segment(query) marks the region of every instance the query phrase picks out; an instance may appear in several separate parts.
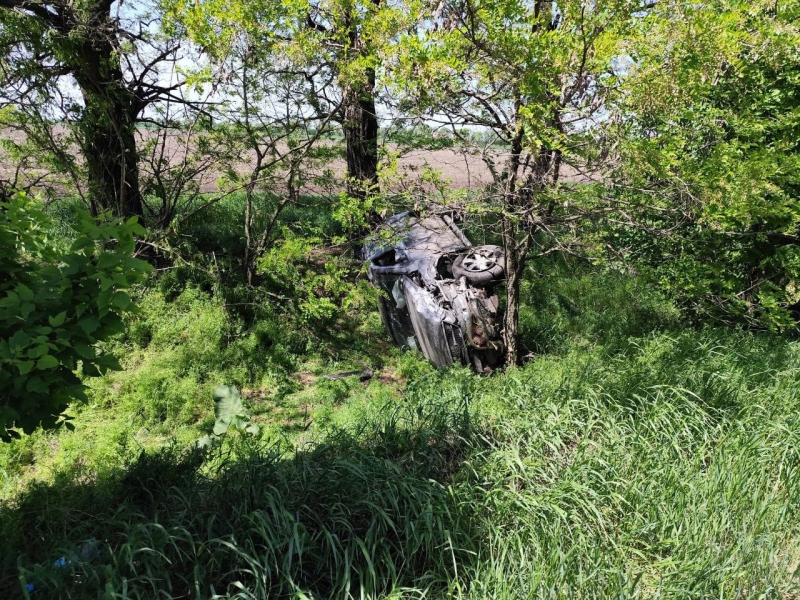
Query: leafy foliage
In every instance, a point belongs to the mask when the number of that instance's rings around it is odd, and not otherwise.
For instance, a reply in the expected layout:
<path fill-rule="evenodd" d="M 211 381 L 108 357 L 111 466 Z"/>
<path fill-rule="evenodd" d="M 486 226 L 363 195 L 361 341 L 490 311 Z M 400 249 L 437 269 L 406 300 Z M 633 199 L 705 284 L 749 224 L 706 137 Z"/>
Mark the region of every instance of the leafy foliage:
<path fill-rule="evenodd" d="M 356 274 L 356 262 L 338 249 L 326 255 L 319 251 L 320 239 L 285 233 L 284 239 L 266 253 L 259 263 L 259 272 L 278 289 L 293 306 L 295 315 L 302 322 L 319 323 L 337 318 L 341 312 L 365 306 L 364 297 L 373 298 L 375 293 L 362 280 L 360 285 L 352 285 Z"/>
<path fill-rule="evenodd" d="M 75 372 L 79 367 L 85 376 L 93 377 L 121 367 L 114 356 L 99 349 L 96 344 L 123 330 L 121 315 L 135 309 L 131 299 L 124 290 L 142 279 L 150 266 L 131 256 L 135 244 L 134 235 L 144 233 L 134 218 L 122 223 L 97 221 L 84 214 L 78 222 L 75 240 L 68 249 L 62 251 L 48 235 L 48 219 L 37 203 L 20 194 L 0 206 L 0 368 L 0 389 L 3 393 L 0 408 L 0 439 L 6 441 L 19 435 L 18 428 L 28 434 L 37 427 L 52 428 L 68 420 L 64 413 L 70 401 L 86 399 L 84 386 Z"/>
<path fill-rule="evenodd" d="M 66 421 L 65 404 L 85 392 L 74 370 L 95 378 L 75 418 L 87 435 L 41 431 L 0 446 L 0 596 L 15 597 L 32 585 L 42 597 L 421 598 L 794 597 L 800 548 L 800 344 L 773 333 L 686 327 L 669 295 L 694 313 L 781 329 L 793 325 L 799 294 L 797 8 L 759 0 L 546 2 L 542 0 L 179 2 L 166 6 L 220 61 L 220 72 L 242 100 L 222 104 L 233 113 L 249 99 L 261 105 L 216 129 L 230 191 L 245 183 L 242 195 L 181 199 L 172 235 L 157 240 L 181 258 L 151 279 L 135 314 L 125 291 L 147 268 L 129 256 L 137 226 L 80 219 L 73 244 L 50 236 L 51 226 L 37 205 L 19 196 L 0 207 L 0 431 L 5 437 Z M 396 207 L 395 198 L 340 193 L 333 176 L 313 174 L 340 150 L 330 139 L 330 126 L 358 123 L 339 111 L 359 94 L 368 102 L 394 86 L 429 119 L 445 118 L 454 131 L 447 141 L 423 129 L 391 134 L 399 142 L 446 144 L 484 157 L 495 181 L 488 189 L 440 196 L 449 209 L 455 196 L 464 213 L 529 256 L 518 263 L 517 295 L 525 364 L 483 379 L 459 368 L 440 373 L 411 353 L 397 357 L 381 331 L 373 300 L 341 236 L 368 223 L 373 212 Z M 561 163 L 589 169 L 615 148 L 608 182 L 578 183 L 558 177 Z M 375 372 L 370 382 L 324 377 L 367 361 Z M 550 251 L 558 249 L 606 256 L 603 268 Z M 234 169 L 247 148 L 256 152 L 249 178 Z M 202 431 L 216 444 L 220 452 L 200 452 L 195 444 Z M 328 196 L 302 197 L 305 183 L 325 190 Z M 125 374 L 115 373 L 112 352 L 124 355 Z M 402 172 L 390 150 L 386 176 Z M 81 557 L 84 540 L 96 540 L 96 552 Z M 428 170 L 430 189 L 447 187 Z"/>
<path fill-rule="evenodd" d="M 239 391 L 236 387 L 227 385 L 220 385 L 215 387 L 212 394 L 215 406 L 214 410 L 216 419 L 212 435 L 205 435 L 197 442 L 200 447 L 208 446 L 219 439 L 231 430 L 243 432 L 252 435 L 258 434 L 259 430 L 257 425 L 249 423 L 249 412 L 244 405 Z"/>
<path fill-rule="evenodd" d="M 800 254 L 798 250 L 800 173 L 800 17 L 796 8 L 754 0 L 679 7 L 678 11 L 657 4 L 653 14 L 641 24 L 651 42 L 632 52 L 622 147 L 618 169 L 626 192 L 618 197 L 628 206 L 639 207 L 639 231 L 613 226 L 606 229 L 605 240 L 649 270 L 659 282 L 696 315 L 776 329 L 794 328 L 799 299 Z"/>

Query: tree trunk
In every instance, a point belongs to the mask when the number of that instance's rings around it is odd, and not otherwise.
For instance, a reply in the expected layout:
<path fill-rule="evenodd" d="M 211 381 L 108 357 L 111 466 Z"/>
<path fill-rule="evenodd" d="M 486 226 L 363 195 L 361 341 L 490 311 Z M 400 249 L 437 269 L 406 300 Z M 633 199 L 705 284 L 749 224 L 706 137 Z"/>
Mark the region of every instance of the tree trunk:
<path fill-rule="evenodd" d="M 520 297 L 520 279 L 522 275 L 522 268 L 527 250 L 527 238 L 523 241 L 519 240 L 520 231 L 516 220 L 523 200 L 518 189 L 518 182 L 521 166 L 522 142 L 525 129 L 520 125 L 516 129 L 511 145 L 506 171 L 507 175 L 503 197 L 502 231 L 506 260 L 506 311 L 504 317 L 504 341 L 506 348 L 506 364 L 510 366 L 518 364 L 520 359 L 518 348 L 518 321 Z M 518 116 L 521 104 L 519 97 L 515 101 L 515 111 Z"/>
<path fill-rule="evenodd" d="M 90 199 L 94 213 L 110 209 L 115 216 L 127 218 L 135 215 L 142 220 L 144 214 L 142 197 L 139 186 L 139 174 L 135 135 L 136 102 L 133 93 L 126 86 L 113 43 L 107 38 L 85 40 L 78 59 L 80 63 L 73 71 L 83 96 L 85 108 L 79 124 L 82 149 L 86 161 Z"/>
<path fill-rule="evenodd" d="M 378 192 L 378 123 L 375 104 L 376 82 L 376 73 L 374 67 L 366 67 L 358 76 L 348 80 L 340 81 L 343 95 L 342 112 L 342 125 L 346 148 L 347 174 L 347 192 L 350 196 L 364 200 Z M 345 16 L 343 24 L 347 33 L 350 46 L 348 60 L 356 60 L 369 55 L 369 48 L 354 12 L 355 7 L 350 5 L 349 12 Z M 367 213 L 368 222 L 376 221 L 377 215 L 370 209 Z M 374 10 L 378 10 L 384 0 L 370 0 Z"/>
<path fill-rule="evenodd" d="M 504 316 L 504 326 L 503 331 L 506 350 L 506 364 L 510 366 L 517 365 L 520 361 L 518 342 L 520 283 L 524 266 L 524 258 L 520 254 L 514 223 L 508 216 L 503 216 L 503 241 L 505 246 L 506 276 L 506 310 Z"/>
<path fill-rule="evenodd" d="M 343 115 L 343 131 L 346 147 L 347 173 L 347 193 L 352 197 L 364 199 L 377 192 L 378 176 L 378 123 L 375 105 L 375 88 L 376 78 L 374 69 L 368 68 L 365 73 L 365 85 L 349 84 L 344 88 Z"/>
<path fill-rule="evenodd" d="M 121 113 L 118 106 L 113 106 L 103 111 L 113 113 L 110 117 L 106 115 L 105 120 L 92 120 L 93 110 L 88 110 L 82 129 L 84 137 L 84 152 L 87 165 L 89 190 L 94 211 L 111 210 L 114 215 L 126 218 L 133 216 L 143 218 L 143 205 L 140 191 L 136 149 L 132 122 Z"/>
<path fill-rule="evenodd" d="M 520 288 L 529 247 L 533 237 L 537 231 L 537 226 L 528 224 L 521 227 L 511 216 L 519 215 L 521 209 L 529 208 L 535 198 L 536 192 L 548 185 L 554 185 L 558 178 L 561 158 L 558 152 L 548 149 L 542 149 L 535 158 L 531 172 L 524 184 L 518 189 L 516 184 L 521 168 L 520 158 L 522 151 L 522 129 L 512 142 L 512 152 L 508 162 L 509 177 L 504 197 L 504 212 L 502 222 L 503 242 L 506 250 L 507 306 L 504 318 L 504 342 L 506 346 L 506 364 L 515 365 L 520 363 L 518 336 L 519 322 Z M 555 207 L 551 202 L 539 216 L 542 221 L 547 223 Z"/>

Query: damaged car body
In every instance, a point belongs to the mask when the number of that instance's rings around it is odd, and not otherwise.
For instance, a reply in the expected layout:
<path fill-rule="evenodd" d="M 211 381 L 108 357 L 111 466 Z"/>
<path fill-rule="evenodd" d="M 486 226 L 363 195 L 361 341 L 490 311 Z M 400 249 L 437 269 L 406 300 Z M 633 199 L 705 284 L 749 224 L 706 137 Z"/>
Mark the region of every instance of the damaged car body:
<path fill-rule="evenodd" d="M 415 213 L 402 213 L 387 220 L 376 236 L 364 249 L 370 282 L 383 292 L 379 297 L 379 311 L 385 327 L 397 346 L 418 349 L 437 367 L 444 368 L 453 364 L 472 365 L 478 373 L 490 373 L 502 364 L 505 352 L 498 317 L 498 299 L 493 286 L 504 279 L 504 252 L 500 246 L 473 246 L 449 216 L 421 216 Z"/>

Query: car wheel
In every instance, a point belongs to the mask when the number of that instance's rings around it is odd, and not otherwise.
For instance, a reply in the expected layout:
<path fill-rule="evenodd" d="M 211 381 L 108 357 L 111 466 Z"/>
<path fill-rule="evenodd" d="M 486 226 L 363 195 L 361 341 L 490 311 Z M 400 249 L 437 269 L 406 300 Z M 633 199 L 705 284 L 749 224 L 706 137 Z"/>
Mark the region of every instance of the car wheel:
<path fill-rule="evenodd" d="M 495 282 L 504 278 L 504 250 L 501 246 L 486 245 L 473 248 L 455 259 L 452 265 L 452 271 L 455 278 L 465 277 L 470 284 L 477 285 L 485 285 Z"/>

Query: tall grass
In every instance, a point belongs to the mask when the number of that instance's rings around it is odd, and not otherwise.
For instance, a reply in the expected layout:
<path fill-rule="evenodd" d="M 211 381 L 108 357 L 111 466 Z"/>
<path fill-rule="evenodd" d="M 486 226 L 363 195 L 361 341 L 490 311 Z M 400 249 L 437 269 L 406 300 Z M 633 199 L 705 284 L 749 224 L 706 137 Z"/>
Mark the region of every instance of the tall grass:
<path fill-rule="evenodd" d="M 800 364 L 794 344 L 774 351 L 771 341 L 743 334 L 722 336 L 709 332 L 653 337 L 616 360 L 576 354 L 555 363 L 572 368 L 560 373 L 549 359 L 518 374 L 517 382 L 503 387 L 513 414 L 527 415 L 502 420 L 490 449 L 481 453 L 481 476 L 493 484 L 476 502 L 491 525 L 489 540 L 471 580 L 470 597 L 724 597 L 781 597 L 797 589 L 798 529 L 798 402 L 796 380 Z"/>
<path fill-rule="evenodd" d="M 118 475 L 92 482 L 57 481 L 53 485 L 33 487 L 4 518 L 4 557 L 16 552 L 23 582 L 33 582 L 45 597 L 81 597 L 105 594 L 109 597 L 212 597 L 264 598 L 276 596 L 339 597 L 369 595 L 395 589 L 403 582 L 446 583 L 454 563 L 440 554 L 446 545 L 455 558 L 469 542 L 459 510 L 445 484 L 472 438 L 467 412 L 447 412 L 440 406 L 416 406 L 413 411 L 396 409 L 368 428 L 332 431 L 326 443 L 307 451 L 288 452 L 279 445 L 252 445 L 243 440 L 212 455 L 167 449 L 154 455 L 143 454 Z M 80 558 L 81 539 L 100 540 L 100 556 L 90 562 Z M 6 592 L 13 590 L 12 565 L 7 564 Z M 69 564 L 54 570 L 51 559 L 65 557 Z M 44 564 L 34 565 L 35 556 L 48 556 Z"/>
<path fill-rule="evenodd" d="M 653 335 L 630 341 L 629 348 L 610 357 L 602 348 L 575 350 L 560 356 L 542 356 L 499 377 L 479 378 L 458 369 L 443 374 L 423 369 L 407 387 L 403 401 L 370 410 L 371 417 L 328 430 L 324 442 L 306 450 L 239 439 L 212 456 L 172 449 L 141 457 L 107 479 L 79 482 L 67 480 L 35 487 L 3 509 L 3 556 L 19 556 L 5 564 L 5 590 L 19 589 L 16 574 L 39 587 L 43 597 L 306 597 L 310 598 L 445 597 L 477 598 L 604 597 L 734 598 L 787 597 L 798 591 L 800 464 L 800 346 L 768 336 L 708 330 Z M 92 561 L 73 560 L 67 568 L 52 569 L 54 559 L 72 554 L 89 538 L 98 539 L 100 555 Z"/>
<path fill-rule="evenodd" d="M 593 271 L 585 266 L 551 261 L 533 265 L 523 287 L 522 334 L 530 355 L 525 365 L 485 379 L 459 368 L 439 373 L 412 354 L 388 354 L 373 311 L 344 333 L 330 332 L 332 353 L 314 348 L 268 304 L 255 308 L 249 319 L 229 309 L 230 294 L 176 269 L 142 292 L 142 310 L 116 342 L 128 370 L 97 381 L 91 404 L 79 410 L 76 433 L 40 434 L 0 448 L 4 500 L 0 507 L 0 598 L 466 598 L 793 598 L 800 592 L 800 343 L 786 337 L 729 330 L 687 328 L 664 296 L 631 276 Z M 219 383 L 234 383 L 250 392 L 250 408 L 265 433 L 259 438 L 231 434 L 212 452 L 195 449 L 194 440 L 211 425 L 210 388 Z M 329 370 L 349 370 L 364 361 L 379 375 L 368 384 L 352 380 L 304 382 Z M 306 416 L 297 428 L 270 427 L 270 411 L 299 414 L 301 403 Z"/>

